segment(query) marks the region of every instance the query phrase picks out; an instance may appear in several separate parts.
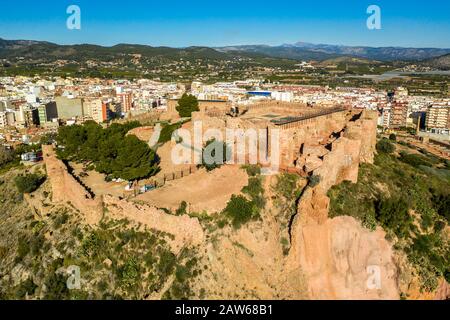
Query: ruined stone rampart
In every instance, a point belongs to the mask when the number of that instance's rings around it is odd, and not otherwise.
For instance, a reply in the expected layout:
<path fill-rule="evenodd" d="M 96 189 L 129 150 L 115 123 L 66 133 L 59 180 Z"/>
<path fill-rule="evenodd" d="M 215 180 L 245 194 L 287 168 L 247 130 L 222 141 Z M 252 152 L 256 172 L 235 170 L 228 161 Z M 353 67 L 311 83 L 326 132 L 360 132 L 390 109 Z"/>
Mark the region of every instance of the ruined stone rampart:
<path fill-rule="evenodd" d="M 299 201 L 297 213 L 290 230 L 291 246 L 286 265 L 286 273 L 293 277 L 303 274 L 307 277 L 309 296 L 314 299 L 399 299 L 396 276 L 397 270 L 395 265 L 391 246 L 385 239 L 385 233 L 379 228 L 374 232 L 365 229 L 353 217 L 328 218 L 330 200 L 327 195 L 330 188 L 346 180 L 357 183 L 360 163 L 373 163 L 376 141 L 376 114 L 365 110 L 344 126 L 337 139 L 330 144 L 331 150 L 322 157 L 322 161 L 311 174 L 320 177 L 320 183 L 307 188 Z M 381 286 L 377 287 L 368 284 L 372 272 L 377 272 Z"/>
<path fill-rule="evenodd" d="M 321 222 L 325 221 L 328 216 L 328 210 L 329 200 L 326 194 L 330 188 L 344 181 L 349 181 L 356 183 L 358 179 L 359 167 L 360 163 L 373 163 L 376 146 L 376 113 L 368 111 L 363 111 L 356 120 L 348 122 L 344 130 L 340 133 L 340 137 L 331 143 L 331 151 L 325 154 L 315 170 L 312 171 L 312 175 L 320 177 L 320 183 L 306 191 L 299 204 L 299 209 L 302 215 L 314 218 Z"/>
<path fill-rule="evenodd" d="M 142 224 L 150 228 L 153 228 L 160 231 L 175 235 L 175 239 L 176 247 L 179 248 L 186 243 L 190 243 L 194 245 L 202 243 L 204 236 L 203 230 L 197 218 L 192 218 L 187 215 L 179 216 L 171 215 L 164 212 L 164 211 L 148 205 L 143 205 L 124 200 L 122 200 L 112 196 L 106 195 L 104 198 L 104 204 L 108 215 L 117 219 L 121 219 L 125 218 L 133 222 Z"/>
<path fill-rule="evenodd" d="M 109 195 L 101 197 L 94 197 L 71 175 L 63 162 L 57 158 L 53 146 L 43 146 L 43 153 L 48 176 L 52 189 L 54 203 L 69 203 L 84 215 L 86 223 L 94 225 L 98 223 L 102 218 L 104 214 L 119 219 L 125 218 L 134 223 L 143 225 L 149 228 L 168 233 L 175 236 L 173 243 L 177 249 L 186 244 L 197 244 L 203 241 L 203 231 L 197 218 L 192 218 L 187 215 L 179 216 L 170 215 L 154 207 L 139 205 L 135 203 Z"/>
<path fill-rule="evenodd" d="M 72 205 L 78 210 L 83 213 L 88 224 L 95 224 L 99 222 L 102 216 L 103 210 L 101 198 L 95 198 L 71 175 L 63 162 L 57 158 L 53 146 L 43 146 L 43 155 L 47 172 L 52 188 L 53 195 L 52 200 L 56 203 L 60 202 L 65 203 L 69 202 Z"/>

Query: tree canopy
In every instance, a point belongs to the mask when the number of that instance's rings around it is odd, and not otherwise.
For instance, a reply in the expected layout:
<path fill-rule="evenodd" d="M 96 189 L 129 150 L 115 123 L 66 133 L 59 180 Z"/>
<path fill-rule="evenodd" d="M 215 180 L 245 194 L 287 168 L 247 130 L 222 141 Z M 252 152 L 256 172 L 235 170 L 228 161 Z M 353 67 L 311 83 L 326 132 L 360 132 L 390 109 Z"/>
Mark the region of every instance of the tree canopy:
<path fill-rule="evenodd" d="M 94 122 L 87 122 L 83 125 L 61 127 L 58 134 L 57 141 L 59 146 L 58 151 L 58 155 L 61 159 L 65 160 L 89 163 L 93 165 L 98 172 L 106 174 L 114 178 L 121 178 L 127 180 L 131 180 L 144 179 L 157 173 L 158 169 L 158 158 L 155 152 L 144 142 L 140 140 L 134 135 L 126 135 L 129 130 L 139 126 L 138 122 L 132 122 L 125 124 L 114 124 L 105 129 Z"/>
<path fill-rule="evenodd" d="M 187 117 L 191 117 L 193 111 L 194 112 L 199 111 L 199 105 L 198 101 L 196 97 L 192 95 L 189 95 L 185 93 L 178 101 L 178 105 L 177 105 L 176 109 L 181 117 L 185 118 Z"/>
<path fill-rule="evenodd" d="M 0 167 L 10 162 L 14 159 L 14 153 L 10 150 L 9 150 L 4 147 L 0 145 Z"/>

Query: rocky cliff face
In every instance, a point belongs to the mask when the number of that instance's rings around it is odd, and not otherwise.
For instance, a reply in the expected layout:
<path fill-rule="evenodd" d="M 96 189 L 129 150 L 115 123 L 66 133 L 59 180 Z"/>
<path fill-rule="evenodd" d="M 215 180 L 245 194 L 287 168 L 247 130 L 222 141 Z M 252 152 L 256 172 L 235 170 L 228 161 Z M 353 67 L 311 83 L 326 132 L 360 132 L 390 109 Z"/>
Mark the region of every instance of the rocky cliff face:
<path fill-rule="evenodd" d="M 299 223 L 296 230 L 296 242 L 293 248 L 296 254 L 290 253 L 296 258 L 291 263 L 303 272 L 307 280 L 309 298 L 314 299 L 399 299 L 399 294 L 397 284 L 397 269 L 393 259 L 393 252 L 391 246 L 385 239 L 385 233 L 380 229 L 372 232 L 364 228 L 354 219 L 350 217 L 340 217 L 338 218 L 330 219 L 323 223 Z"/>
<path fill-rule="evenodd" d="M 350 217 L 343 217 L 332 219 L 328 219 L 329 199 L 326 194 L 331 187 L 346 180 L 356 182 L 358 178 L 359 163 L 364 162 L 373 162 L 376 140 L 376 118 L 374 114 L 364 111 L 357 120 L 348 123 L 347 127 L 340 134 L 340 138 L 331 143 L 331 151 L 324 155 L 322 164 L 312 173 L 320 178 L 320 183 L 315 186 L 308 187 L 303 194 L 298 205 L 298 213 L 292 225 L 291 232 L 291 247 L 286 266 L 287 274 L 302 273 L 306 278 L 309 297 L 315 299 L 399 299 L 399 293 L 396 276 L 397 269 L 393 261 L 393 253 L 390 244 L 386 241 L 384 232 L 379 229 L 374 232 L 365 229 L 354 219 Z"/>

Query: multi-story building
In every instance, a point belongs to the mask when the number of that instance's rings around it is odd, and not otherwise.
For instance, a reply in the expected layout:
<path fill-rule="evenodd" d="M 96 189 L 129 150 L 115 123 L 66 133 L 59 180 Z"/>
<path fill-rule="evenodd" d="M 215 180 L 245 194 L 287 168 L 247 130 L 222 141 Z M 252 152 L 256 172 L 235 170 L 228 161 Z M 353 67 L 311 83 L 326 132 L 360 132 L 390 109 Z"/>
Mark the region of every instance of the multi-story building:
<path fill-rule="evenodd" d="M 388 106 L 385 107 L 380 109 L 379 110 L 378 125 L 384 127 L 384 128 L 388 128 L 390 124 L 391 108 Z"/>
<path fill-rule="evenodd" d="M 0 128 L 3 128 L 7 126 L 7 123 L 6 112 L 2 111 L 0 111 Z"/>
<path fill-rule="evenodd" d="M 59 115 L 56 102 L 49 102 L 38 107 L 38 113 L 39 123 L 40 125 L 44 125 L 45 123 L 53 121 L 54 119 L 58 119 Z"/>
<path fill-rule="evenodd" d="M 0 112 L 2 112 L 6 111 L 7 105 L 7 101 L 0 101 Z"/>
<path fill-rule="evenodd" d="M 33 108 L 25 110 L 25 122 L 27 126 L 40 125 L 39 112 L 38 108 Z"/>
<path fill-rule="evenodd" d="M 25 114 L 25 105 L 20 105 L 18 109 L 16 111 L 15 109 L 15 114 L 16 122 L 23 124 L 25 124 L 25 119 L 26 121 Z"/>
<path fill-rule="evenodd" d="M 84 100 L 81 98 L 70 98 L 62 96 L 55 98 L 57 109 L 58 118 L 64 120 L 75 118 L 80 118 L 84 116 L 84 112 L 83 107 Z"/>
<path fill-rule="evenodd" d="M 426 115 L 426 127 L 427 131 L 434 133 L 442 134 L 446 134 L 450 133 L 450 105 L 433 105 L 428 108 Z"/>
<path fill-rule="evenodd" d="M 389 120 L 389 127 L 392 128 L 398 128 L 405 127 L 407 126 L 408 104 L 407 102 L 403 101 L 395 100 L 391 105 L 390 115 Z"/>
<path fill-rule="evenodd" d="M 101 123 L 110 119 L 111 117 L 110 104 L 112 103 L 109 101 L 103 101 L 100 99 L 93 99 L 95 100 L 90 100 L 86 102 L 86 115 L 91 118 L 96 122 Z"/>
<path fill-rule="evenodd" d="M 133 96 L 132 92 L 120 92 L 122 93 L 117 93 L 117 97 L 121 103 L 122 107 L 121 108 L 123 113 L 128 113 L 133 107 Z"/>
<path fill-rule="evenodd" d="M 0 112 L 0 127 L 2 127 L 13 126 L 15 122 L 15 117 L 14 112 L 6 111 L 4 112 Z"/>

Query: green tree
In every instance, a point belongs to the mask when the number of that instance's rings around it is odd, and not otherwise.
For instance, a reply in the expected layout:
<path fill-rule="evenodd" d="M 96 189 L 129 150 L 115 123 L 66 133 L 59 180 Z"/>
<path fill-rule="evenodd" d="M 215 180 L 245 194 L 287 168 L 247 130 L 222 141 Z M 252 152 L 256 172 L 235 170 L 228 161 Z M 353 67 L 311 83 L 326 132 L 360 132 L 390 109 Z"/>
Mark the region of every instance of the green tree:
<path fill-rule="evenodd" d="M 172 137 L 173 132 L 181 128 L 181 123 L 176 123 L 174 124 L 168 124 L 164 126 L 161 130 L 160 136 L 158 142 L 159 143 L 165 143 L 170 141 Z"/>
<path fill-rule="evenodd" d="M 113 124 L 105 129 L 93 121 L 90 121 L 81 126 L 73 126 L 60 128 L 57 139 L 59 147 L 58 150 L 58 156 L 63 160 L 83 162 L 92 164 L 98 172 L 107 174 L 114 178 L 121 178 L 127 180 L 134 180 L 146 178 L 154 174 L 158 171 L 158 158 L 155 152 L 144 142 L 140 140 L 134 135 L 126 135 L 130 130 L 139 126 L 139 122 L 132 122 L 125 124 Z"/>
<path fill-rule="evenodd" d="M 117 178 L 121 178 L 127 180 L 133 180 L 146 178 L 157 173 L 158 169 L 156 153 L 144 142 L 140 140 L 134 135 L 130 135 L 121 140 L 117 149 L 117 157 L 110 162 L 110 166 L 112 171 L 112 175 Z"/>
<path fill-rule="evenodd" d="M 192 113 L 192 112 L 199 111 L 199 106 L 198 101 L 196 97 L 192 95 L 189 95 L 185 93 L 178 101 L 178 105 L 177 105 L 176 109 L 181 117 L 185 118 L 186 117 L 191 117 Z"/>
<path fill-rule="evenodd" d="M 14 160 L 14 153 L 11 151 L 2 146 L 0 146 L 0 167 Z"/>
<path fill-rule="evenodd" d="M 321 181 L 321 176 L 317 175 L 313 175 L 308 177 L 309 185 L 309 186 L 313 188 L 317 186 Z"/>
<path fill-rule="evenodd" d="M 55 142 L 57 135 L 58 134 L 52 133 L 48 133 L 41 137 L 40 140 L 39 144 L 42 145 L 49 145 Z"/>

